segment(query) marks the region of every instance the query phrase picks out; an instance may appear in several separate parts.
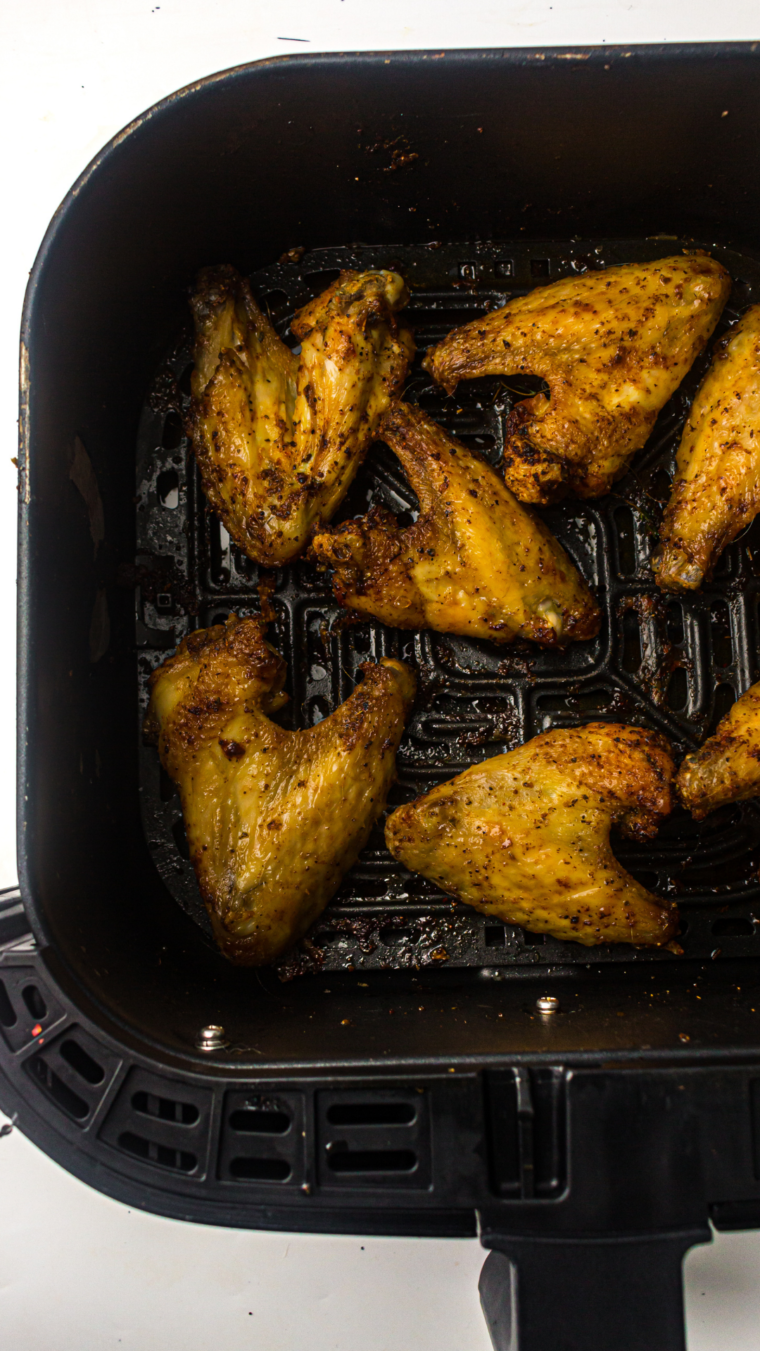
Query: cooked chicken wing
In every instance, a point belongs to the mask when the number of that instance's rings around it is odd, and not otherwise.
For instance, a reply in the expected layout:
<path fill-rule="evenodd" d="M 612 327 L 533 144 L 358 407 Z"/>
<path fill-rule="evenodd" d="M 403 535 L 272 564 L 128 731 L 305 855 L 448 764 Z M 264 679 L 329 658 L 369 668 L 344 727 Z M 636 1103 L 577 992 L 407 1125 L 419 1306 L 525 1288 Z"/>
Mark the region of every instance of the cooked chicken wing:
<path fill-rule="evenodd" d="M 596 635 L 601 615 L 592 594 L 564 550 L 540 521 L 519 504 L 492 467 L 452 438 L 417 409 L 403 403 L 395 406 L 382 423 L 381 436 L 396 454 L 421 505 L 417 521 L 400 530 L 392 513 L 373 507 L 365 518 L 352 520 L 314 537 L 313 550 L 318 561 L 334 569 L 333 588 L 339 602 L 402 629 L 425 627 L 507 643 L 519 636 L 549 646 Z"/>
<path fill-rule="evenodd" d="M 402 278 L 393 272 L 343 272 L 337 281 L 296 315 L 290 328 L 301 341 L 300 357 L 291 352 L 258 307 L 247 282 L 231 266 L 203 270 L 192 298 L 196 337 L 190 424 L 194 449 L 207 498 L 235 542 L 248 556 L 269 567 L 283 565 L 303 551 L 313 524 L 330 519 L 347 490 L 390 400 L 400 389 L 415 347 L 410 332 L 397 325 L 396 312 L 409 298 Z"/>
<path fill-rule="evenodd" d="M 598 723 L 575 729 L 557 729 L 538 736 L 512 752 L 486 760 L 392 813 L 386 824 L 386 840 L 391 853 L 408 868 L 425 876 L 447 893 L 485 913 L 527 929 L 590 945 L 627 941 L 639 945 L 663 945 L 673 938 L 679 920 L 674 906 L 650 893 L 622 868 L 609 847 L 609 832 L 614 823 L 633 839 L 649 839 L 671 807 L 672 758 L 665 739 L 654 733 L 630 726 Z"/>
<path fill-rule="evenodd" d="M 562 280 L 537 289 L 449 334 L 426 358 L 423 366 L 451 393 L 459 381 L 485 375 L 533 374 L 548 382 L 550 398 L 541 393 L 518 404 L 508 418 L 503 462 L 506 481 L 521 501 L 548 504 L 572 491 L 585 498 L 602 496 L 625 471 L 633 454 L 644 445 L 658 414 L 706 344 L 728 296 L 732 281 L 724 268 L 703 252 L 640 264 L 625 265 Z"/>
<path fill-rule="evenodd" d="M 685 757 L 675 782 L 682 801 L 695 819 L 701 819 L 719 807 L 731 802 L 744 800 L 760 795 L 760 682 L 751 687 L 732 707 L 712 735 L 697 752 Z"/>
<path fill-rule="evenodd" d="M 718 344 L 712 364 L 693 401 L 678 451 L 676 476 L 661 528 L 661 545 L 652 563 L 659 587 L 670 592 L 696 590 L 711 571 L 723 549 L 752 521 L 760 509 L 760 304 L 749 309 L 735 328 Z"/>
<path fill-rule="evenodd" d="M 391 659 L 362 667 L 364 678 L 346 702 L 316 726 L 296 733 L 283 730 L 268 717 L 288 699 L 282 691 L 286 663 L 264 639 L 265 624 L 257 618 L 239 619 L 233 614 L 225 624 L 192 633 L 153 675 L 146 733 L 157 740 L 162 764 L 179 787 L 190 854 L 218 943 L 229 959 L 256 966 L 273 960 L 304 934 L 328 903 L 346 870 L 353 864 L 382 808 L 394 775 L 395 755 L 414 694 L 415 679 L 408 667 Z"/>

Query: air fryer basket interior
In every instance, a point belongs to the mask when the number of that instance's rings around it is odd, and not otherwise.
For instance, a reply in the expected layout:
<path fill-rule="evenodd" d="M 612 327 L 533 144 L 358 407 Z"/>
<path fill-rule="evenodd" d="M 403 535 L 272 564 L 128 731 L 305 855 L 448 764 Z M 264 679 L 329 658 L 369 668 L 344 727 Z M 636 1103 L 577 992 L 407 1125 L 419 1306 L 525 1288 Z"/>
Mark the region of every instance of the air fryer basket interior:
<path fill-rule="evenodd" d="M 498 933 L 466 914 L 445 961 L 417 962 L 401 929 L 430 914 L 444 926 L 452 912 L 433 896 L 411 909 L 357 881 L 351 892 L 382 923 L 369 961 L 330 944 L 322 972 L 283 984 L 275 972 L 231 969 L 177 902 L 193 905 L 171 798 L 163 798 L 155 761 L 139 747 L 139 678 L 192 623 L 212 620 L 220 607 L 256 608 L 255 583 L 203 512 L 192 467 L 187 470 L 172 383 L 187 365 L 187 288 L 199 266 L 228 260 L 269 288 L 274 315 L 284 332 L 292 306 L 346 260 L 397 263 L 420 288 L 411 306 L 448 327 L 492 299 L 574 268 L 663 254 L 694 244 L 715 249 L 736 277 L 731 314 L 760 297 L 756 224 L 760 178 L 752 158 L 760 141 L 752 52 L 702 49 L 559 53 L 468 53 L 288 59 L 242 68 L 183 91 L 139 120 L 94 162 L 53 220 L 30 285 L 23 338 L 24 407 L 21 518 L 20 858 L 25 899 L 51 968 L 79 999 L 165 1047 L 187 1051 L 202 1023 L 224 1023 L 242 1060 L 306 1063 L 381 1057 L 488 1057 L 523 1051 L 584 1052 L 642 1047 L 673 1048 L 685 1035 L 708 1047 L 751 1042 L 757 818 L 751 806 L 727 816 L 697 893 L 682 959 L 606 951 L 596 956 Z M 486 709 L 482 726 L 448 729 L 446 744 L 478 759 L 555 720 L 617 715 L 662 727 L 688 748 L 722 709 L 716 686 L 740 693 L 758 674 L 757 586 L 751 539 L 733 547 L 709 594 L 687 614 L 649 608 L 647 512 L 685 407 L 677 395 L 634 474 L 610 501 L 586 513 L 597 535 L 563 508 L 556 520 L 605 593 L 607 666 L 596 652 L 512 660 L 511 674 L 489 670 L 485 701 L 509 683 L 504 709 Z M 496 451 L 500 421 L 492 387 L 435 409 L 451 426 Z M 335 692 L 306 689 L 304 634 L 287 621 L 279 636 L 290 645 L 299 705 Z M 183 602 L 177 575 L 145 587 L 150 554 L 168 557 L 198 584 L 193 602 Z M 569 1015 L 549 1029 L 529 1010 L 549 980 Z M 668 883 L 667 844 L 627 863 Z M 465 684 L 479 672 L 454 649 Z M 294 247 L 307 250 L 300 262 L 272 265 Z M 428 691 L 427 719 L 444 695 Z M 389 641 L 365 625 L 363 642 Z M 309 579 L 324 609 L 327 587 Z M 140 585 L 136 644 L 134 581 Z"/>

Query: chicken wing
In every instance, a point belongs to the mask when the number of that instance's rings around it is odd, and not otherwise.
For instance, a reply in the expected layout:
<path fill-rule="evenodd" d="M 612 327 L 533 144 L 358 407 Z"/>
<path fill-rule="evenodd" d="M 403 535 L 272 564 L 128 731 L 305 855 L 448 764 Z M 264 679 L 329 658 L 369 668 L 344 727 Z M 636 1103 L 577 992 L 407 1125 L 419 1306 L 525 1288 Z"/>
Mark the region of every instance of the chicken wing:
<path fill-rule="evenodd" d="M 338 601 L 352 609 L 373 615 L 391 626 L 406 628 L 425 627 L 507 643 L 519 636 L 551 647 L 597 634 L 601 615 L 591 592 L 563 549 L 542 523 L 518 503 L 491 465 L 462 446 L 416 408 L 398 403 L 382 423 L 381 435 L 399 459 L 419 501 L 420 513 L 414 525 L 400 530 L 392 513 L 373 507 L 365 518 L 350 520 L 332 530 L 315 534 L 312 551 L 320 564 L 334 568 L 333 588 Z"/>
<path fill-rule="evenodd" d="M 301 937 L 325 907 L 359 853 L 383 807 L 394 773 L 395 755 L 414 694 L 416 680 L 407 666 L 391 660 L 363 666 L 364 678 L 343 705 L 313 728 L 294 732 L 283 730 L 268 717 L 288 699 L 282 691 L 286 672 L 284 660 L 264 639 L 265 624 L 257 618 L 239 619 L 232 614 L 226 624 L 192 633 L 153 675 L 146 733 L 157 741 L 162 764 L 179 787 L 190 854 L 217 940 L 224 954 L 237 963 L 258 965 L 270 962 Z"/>
<path fill-rule="evenodd" d="M 233 539 L 249 557 L 268 567 L 282 566 L 303 551 L 314 523 L 330 519 L 346 492 L 392 398 L 400 389 L 415 348 L 411 333 L 397 325 L 396 313 L 409 299 L 402 278 L 393 272 L 343 272 L 335 283 L 297 314 L 290 327 L 302 344 L 298 357 L 282 342 L 256 302 L 247 282 L 230 266 L 203 270 L 192 298 L 196 335 L 190 427 L 205 494 Z"/>
<path fill-rule="evenodd" d="M 461 380 L 488 375 L 534 374 L 548 382 L 550 397 L 539 394 L 518 404 L 507 421 L 503 464 L 506 481 L 521 501 L 548 505 L 570 491 L 587 498 L 602 496 L 625 471 L 633 454 L 644 445 L 658 414 L 706 344 L 728 296 L 732 281 L 724 268 L 705 253 L 696 253 L 649 263 L 619 266 L 566 279 L 535 290 L 451 333 L 428 354 L 423 365 L 449 393 Z"/>
<path fill-rule="evenodd" d="M 744 800 L 760 795 L 760 682 L 751 687 L 732 707 L 712 735 L 697 752 L 685 757 L 675 782 L 682 801 L 695 819 L 701 819 L 719 807 L 731 802 Z"/>
<path fill-rule="evenodd" d="M 538 736 L 514 751 L 486 760 L 392 813 L 386 824 L 386 841 L 392 854 L 408 868 L 430 879 L 447 893 L 485 913 L 524 928 L 590 946 L 618 941 L 658 947 L 672 939 L 678 924 L 677 909 L 649 892 L 622 868 L 610 850 L 609 835 L 613 823 L 634 839 L 648 839 L 671 808 L 672 757 L 663 737 L 639 728 L 602 723 L 569 730 L 557 729 Z"/>
<path fill-rule="evenodd" d="M 669 592 L 696 590 L 712 570 L 721 552 L 754 518 L 760 509 L 760 304 L 749 309 L 735 328 L 717 346 L 714 360 L 693 401 L 678 451 L 676 476 L 661 528 L 661 545 L 651 563 L 659 586 Z"/>

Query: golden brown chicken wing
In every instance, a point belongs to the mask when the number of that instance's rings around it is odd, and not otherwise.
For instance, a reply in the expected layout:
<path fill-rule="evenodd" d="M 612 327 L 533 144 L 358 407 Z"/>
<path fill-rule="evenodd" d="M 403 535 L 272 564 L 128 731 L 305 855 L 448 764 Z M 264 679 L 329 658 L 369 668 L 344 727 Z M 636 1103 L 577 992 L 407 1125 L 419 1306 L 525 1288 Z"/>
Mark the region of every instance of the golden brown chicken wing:
<path fill-rule="evenodd" d="M 257 305 L 247 282 L 230 266 L 203 270 L 192 298 L 196 335 L 190 427 L 205 494 L 233 539 L 248 556 L 267 566 L 282 566 L 303 551 L 314 523 L 329 520 L 344 496 L 383 415 L 402 383 L 415 348 L 411 333 L 397 325 L 396 314 L 408 298 L 403 279 L 393 272 L 344 272 L 334 284 L 297 314 L 290 327 L 302 343 L 298 357 L 283 343 Z"/>
<path fill-rule="evenodd" d="M 391 853 L 408 868 L 425 876 L 447 893 L 485 913 L 533 931 L 588 945 L 617 942 L 659 946 L 671 940 L 679 922 L 675 907 L 651 894 L 623 869 L 610 850 L 609 833 L 615 823 L 631 838 L 648 839 L 671 808 L 672 757 L 663 737 L 636 727 L 601 723 L 570 730 L 554 730 L 538 736 L 512 752 L 489 759 L 395 811 L 386 822 L 386 840 Z"/>
<path fill-rule="evenodd" d="M 712 364 L 693 401 L 678 451 L 676 476 L 661 528 L 661 544 L 652 564 L 659 587 L 671 593 L 697 589 L 712 570 L 721 552 L 754 518 L 760 508 L 760 304 L 749 309 L 735 328 L 718 344 Z"/>
<path fill-rule="evenodd" d="M 389 625 L 405 628 L 425 627 L 507 643 L 520 636 L 551 647 L 597 634 L 601 617 L 595 599 L 570 559 L 544 525 L 517 502 L 491 465 L 462 446 L 416 408 L 398 403 L 384 421 L 380 432 L 401 463 L 421 505 L 417 521 L 400 530 L 392 513 L 373 507 L 366 517 L 314 535 L 313 552 L 319 562 L 334 569 L 333 588 L 338 601 L 355 610 L 373 615 Z"/>
<path fill-rule="evenodd" d="M 394 775 L 395 755 L 414 694 L 415 677 L 404 664 L 389 660 L 363 666 L 364 678 L 343 705 L 313 728 L 293 733 L 282 729 L 267 717 L 288 699 L 282 691 L 286 670 L 284 661 L 264 639 L 265 624 L 255 617 L 241 620 L 233 615 L 225 624 L 191 634 L 154 674 L 146 732 L 157 740 L 162 764 L 179 787 L 190 854 L 218 943 L 226 956 L 239 963 L 259 965 L 273 960 L 304 934 L 328 903 L 346 870 L 353 864 L 382 808 Z"/>
<path fill-rule="evenodd" d="M 681 801 L 698 821 L 719 807 L 731 802 L 744 800 L 760 795 L 760 682 L 751 687 L 732 707 L 719 724 L 714 735 L 696 752 L 686 757 L 681 766 L 676 782 Z"/>
<path fill-rule="evenodd" d="M 728 296 L 732 281 L 723 266 L 702 252 L 642 264 L 625 265 L 562 280 L 534 291 L 449 334 L 426 358 L 423 366 L 451 393 L 459 381 L 485 375 L 533 374 L 548 382 L 550 397 L 539 394 L 518 404 L 508 418 L 503 462 L 506 481 L 521 501 L 547 505 L 571 491 L 585 498 L 602 496 L 625 471 L 633 454 L 644 445 L 658 414 L 706 344 Z"/>

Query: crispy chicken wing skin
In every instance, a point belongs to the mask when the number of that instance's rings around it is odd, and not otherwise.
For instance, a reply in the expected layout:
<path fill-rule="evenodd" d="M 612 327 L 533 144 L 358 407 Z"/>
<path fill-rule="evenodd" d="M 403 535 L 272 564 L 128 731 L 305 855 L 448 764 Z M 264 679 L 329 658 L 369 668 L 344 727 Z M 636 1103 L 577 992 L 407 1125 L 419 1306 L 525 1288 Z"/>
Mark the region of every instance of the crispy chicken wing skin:
<path fill-rule="evenodd" d="M 542 287 L 449 334 L 426 358 L 423 366 L 451 393 L 459 381 L 485 375 L 534 374 L 549 383 L 549 400 L 541 393 L 518 404 L 508 419 L 503 462 L 506 481 L 521 501 L 548 505 L 570 491 L 587 498 L 602 496 L 625 471 L 633 454 L 643 446 L 659 413 L 706 344 L 728 296 L 732 281 L 723 266 L 705 254 L 693 254 L 587 273 Z"/>
<path fill-rule="evenodd" d="M 659 587 L 670 592 L 696 590 L 712 570 L 721 552 L 754 518 L 760 508 L 760 304 L 749 309 L 735 328 L 718 344 L 712 364 L 695 397 L 678 451 L 676 476 L 661 528 L 661 546 L 652 563 Z"/>
<path fill-rule="evenodd" d="M 248 556 L 266 566 L 282 566 L 303 551 L 314 523 L 329 520 L 344 496 L 385 411 L 402 384 L 415 348 L 411 333 L 397 325 L 396 313 L 409 299 L 402 278 L 393 272 L 344 272 L 334 284 L 297 314 L 290 327 L 302 343 L 300 356 L 293 355 L 258 307 L 248 284 L 232 267 L 208 268 L 200 274 L 192 300 L 196 337 L 190 427 L 205 494 L 233 539 Z"/>
<path fill-rule="evenodd" d="M 282 692 L 286 671 L 284 660 L 265 640 L 262 620 L 231 617 L 225 624 L 191 634 L 154 674 L 146 731 L 157 741 L 162 764 L 179 787 L 190 853 L 218 943 L 227 957 L 240 964 L 261 965 L 274 959 L 301 937 L 322 911 L 360 851 L 382 809 L 394 775 L 395 755 L 414 694 L 416 678 L 404 664 L 390 660 L 363 666 L 364 678 L 343 705 L 312 729 L 294 732 L 281 729 L 268 717 L 288 698 Z"/>
<path fill-rule="evenodd" d="M 679 797 L 695 819 L 701 819 L 719 807 L 731 802 L 744 800 L 760 795 L 760 682 L 751 687 L 732 707 L 719 724 L 714 735 L 696 752 L 686 757 L 681 766 L 676 781 Z"/>
<path fill-rule="evenodd" d="M 530 930 L 589 945 L 616 942 L 658 946 L 672 940 L 678 921 L 676 909 L 645 890 L 616 860 L 609 846 L 610 827 L 616 823 L 631 838 L 648 839 L 671 808 L 672 759 L 666 742 L 657 734 L 625 725 L 591 724 L 578 729 L 547 731 L 512 752 L 484 761 L 394 812 L 386 823 L 386 841 L 392 854 L 411 870 L 433 881 L 445 892 L 487 914 Z"/>
<path fill-rule="evenodd" d="M 519 504 L 492 466 L 457 442 L 415 407 L 400 403 L 385 417 L 380 434 L 395 453 L 419 499 L 420 513 L 415 524 L 400 530 L 392 513 L 373 507 L 365 518 L 352 520 L 314 537 L 313 552 L 319 562 L 334 569 L 333 588 L 338 601 L 355 610 L 373 615 L 389 625 L 405 628 L 424 627 L 506 643 L 519 636 L 551 647 L 597 634 L 601 615 L 591 592 L 561 546 L 539 520 Z"/>

